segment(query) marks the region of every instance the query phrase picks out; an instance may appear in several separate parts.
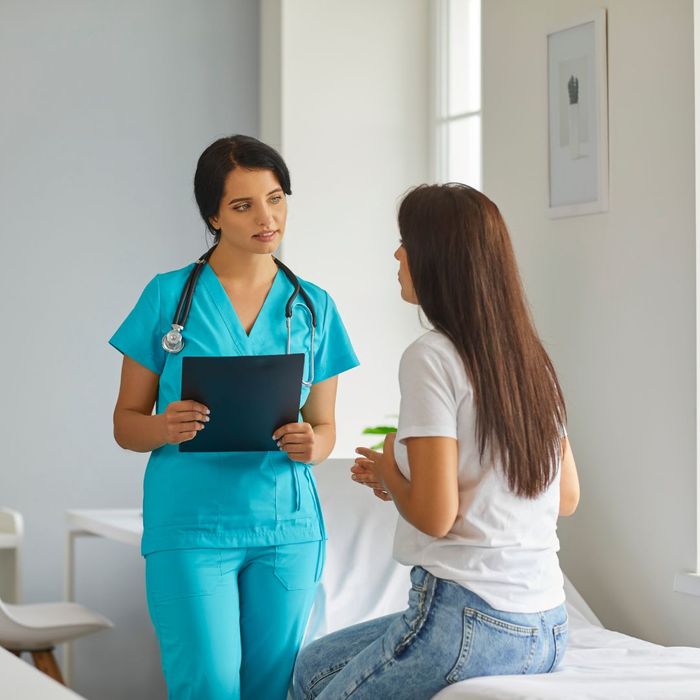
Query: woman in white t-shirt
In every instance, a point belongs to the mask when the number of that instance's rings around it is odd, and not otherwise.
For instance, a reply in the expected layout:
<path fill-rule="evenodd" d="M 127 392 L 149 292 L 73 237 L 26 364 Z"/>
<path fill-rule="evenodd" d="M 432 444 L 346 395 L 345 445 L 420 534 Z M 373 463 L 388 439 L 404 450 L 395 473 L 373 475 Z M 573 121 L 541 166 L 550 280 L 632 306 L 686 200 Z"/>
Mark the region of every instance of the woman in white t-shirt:
<path fill-rule="evenodd" d="M 480 192 L 461 184 L 418 186 L 403 199 L 398 216 L 401 242 L 397 252 L 402 299 L 420 306 L 434 328 L 409 346 L 402 357 L 399 373 L 401 400 L 398 433 L 385 441 L 383 454 L 360 447 L 351 478 L 373 489 L 377 498 L 392 500 L 400 513 L 393 554 L 400 563 L 412 565 L 408 607 L 406 611 L 341 630 L 303 647 L 297 660 L 293 688 L 294 699 L 427 699 L 451 683 L 477 676 L 546 673 L 555 670 L 563 658 L 568 634 L 562 575 L 558 561 L 557 516 L 573 514 L 579 499 L 578 476 L 565 430 L 566 408 L 555 370 L 536 332 L 527 305 L 507 228 L 496 205 Z"/>

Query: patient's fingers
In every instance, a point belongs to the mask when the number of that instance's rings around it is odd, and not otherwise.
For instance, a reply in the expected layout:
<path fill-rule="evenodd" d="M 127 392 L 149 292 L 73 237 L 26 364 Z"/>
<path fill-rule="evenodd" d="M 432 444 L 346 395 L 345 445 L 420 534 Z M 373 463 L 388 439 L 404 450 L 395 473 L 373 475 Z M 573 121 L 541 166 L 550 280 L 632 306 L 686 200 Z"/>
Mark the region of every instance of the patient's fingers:
<path fill-rule="evenodd" d="M 366 458 L 371 460 L 376 461 L 382 457 L 382 454 L 374 450 L 367 448 L 361 447 L 357 447 L 355 451 L 359 454 Z"/>
<path fill-rule="evenodd" d="M 374 473 L 371 463 L 366 464 L 356 464 L 351 467 L 351 472 L 356 473 Z"/>
<path fill-rule="evenodd" d="M 357 465 L 365 467 L 373 467 L 374 463 L 373 461 L 367 459 L 359 458 L 359 457 L 355 459 L 355 465 Z"/>
<path fill-rule="evenodd" d="M 370 469 L 360 466 L 353 466 L 350 470 L 353 476 L 356 476 L 364 478 L 369 477 L 374 477 L 375 475 L 374 470 Z"/>
<path fill-rule="evenodd" d="M 375 474 L 371 470 L 367 470 L 361 467 L 353 467 L 352 470 L 351 479 L 363 485 L 373 488 L 382 488 L 382 484 L 377 479 Z"/>
<path fill-rule="evenodd" d="M 384 501 L 389 501 L 393 500 L 390 494 L 387 492 L 381 489 L 374 489 L 373 491 L 375 496 L 380 499 Z"/>
<path fill-rule="evenodd" d="M 359 483 L 373 487 L 381 487 L 381 482 L 378 481 L 374 475 L 368 474 L 354 474 L 351 478 L 355 481 Z"/>

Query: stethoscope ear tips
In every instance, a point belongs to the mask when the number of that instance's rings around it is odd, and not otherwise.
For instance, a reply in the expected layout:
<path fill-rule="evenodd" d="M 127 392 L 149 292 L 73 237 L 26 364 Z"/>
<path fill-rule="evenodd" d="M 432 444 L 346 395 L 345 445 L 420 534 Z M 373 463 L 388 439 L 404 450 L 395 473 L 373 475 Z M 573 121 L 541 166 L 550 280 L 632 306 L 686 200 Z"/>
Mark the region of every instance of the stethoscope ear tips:
<path fill-rule="evenodd" d="M 162 342 L 162 346 L 164 350 L 170 353 L 178 353 L 184 348 L 184 342 L 181 331 L 183 330 L 183 327 L 173 323 L 172 329 L 163 336 Z"/>

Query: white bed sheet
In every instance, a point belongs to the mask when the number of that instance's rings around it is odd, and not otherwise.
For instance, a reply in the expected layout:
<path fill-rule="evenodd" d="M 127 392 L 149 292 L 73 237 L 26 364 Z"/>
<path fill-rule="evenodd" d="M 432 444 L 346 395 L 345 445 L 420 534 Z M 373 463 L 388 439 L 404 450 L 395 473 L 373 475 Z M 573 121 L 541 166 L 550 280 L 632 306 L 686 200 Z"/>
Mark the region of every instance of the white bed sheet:
<path fill-rule="evenodd" d="M 603 628 L 587 621 L 578 610 L 569 604 L 570 633 L 568 647 L 562 666 L 553 674 L 524 676 L 497 676 L 472 679 L 452 685 L 433 697 L 437 700 L 700 700 L 700 649 L 685 647 L 663 647 Z"/>
<path fill-rule="evenodd" d="M 525 676 L 498 676 L 473 679 L 452 685 L 433 697 L 440 700 L 700 700 L 700 649 L 685 647 L 664 647 L 605 629 L 567 578 L 565 586 L 570 624 L 568 649 L 562 666 L 553 674 Z M 349 480 L 351 460 L 330 460 L 314 468 L 329 537 L 326 565 L 307 630 L 306 642 L 349 625 L 405 609 L 409 587 L 408 568 L 397 564 L 390 557 L 397 514 L 392 504 L 379 501 L 366 489 Z"/>

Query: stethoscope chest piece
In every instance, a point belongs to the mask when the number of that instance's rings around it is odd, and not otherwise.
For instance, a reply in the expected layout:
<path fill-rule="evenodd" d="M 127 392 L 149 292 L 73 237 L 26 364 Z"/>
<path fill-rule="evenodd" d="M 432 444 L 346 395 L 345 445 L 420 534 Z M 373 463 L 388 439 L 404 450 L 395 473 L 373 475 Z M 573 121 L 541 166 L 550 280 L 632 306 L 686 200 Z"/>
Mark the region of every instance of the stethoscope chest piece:
<path fill-rule="evenodd" d="M 169 353 L 178 353 L 183 349 L 185 342 L 182 335 L 189 313 L 198 278 L 214 250 L 215 245 L 197 260 L 183 288 L 175 315 L 172 322 L 171 329 L 162 337 L 162 348 Z M 291 353 L 291 325 L 294 303 L 299 294 L 304 302 L 303 306 L 310 317 L 311 334 L 309 358 L 310 372 L 310 377 L 308 381 L 302 379 L 302 384 L 310 388 L 314 381 L 315 373 L 314 361 L 315 351 L 314 341 L 317 321 L 315 309 L 311 300 L 292 271 L 276 258 L 272 258 L 276 264 L 286 276 L 293 287 L 293 291 L 286 304 L 285 311 L 287 334 L 287 354 Z"/>
<path fill-rule="evenodd" d="M 172 324 L 171 330 L 164 335 L 162 339 L 162 346 L 164 350 L 170 353 L 178 353 L 184 348 L 184 340 L 182 334 L 183 326 L 176 324 Z"/>

